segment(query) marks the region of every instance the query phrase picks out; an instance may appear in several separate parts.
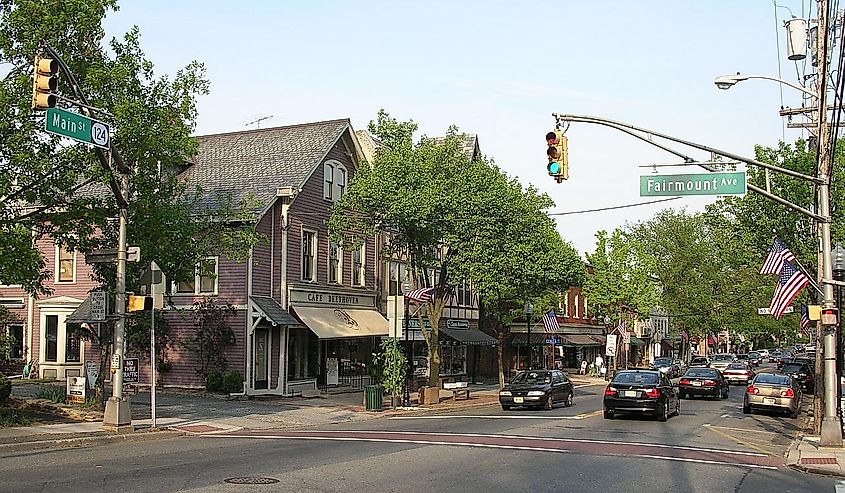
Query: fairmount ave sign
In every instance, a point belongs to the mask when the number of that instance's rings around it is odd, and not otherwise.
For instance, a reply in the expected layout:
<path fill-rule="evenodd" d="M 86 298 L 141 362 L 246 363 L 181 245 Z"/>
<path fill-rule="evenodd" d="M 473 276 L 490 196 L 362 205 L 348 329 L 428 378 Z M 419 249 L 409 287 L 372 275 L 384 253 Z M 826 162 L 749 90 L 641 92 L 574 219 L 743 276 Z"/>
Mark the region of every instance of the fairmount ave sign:
<path fill-rule="evenodd" d="M 701 195 L 742 195 L 746 193 L 746 176 L 744 172 L 690 174 L 662 175 L 650 175 L 640 176 L 640 196 L 678 196 Z"/>

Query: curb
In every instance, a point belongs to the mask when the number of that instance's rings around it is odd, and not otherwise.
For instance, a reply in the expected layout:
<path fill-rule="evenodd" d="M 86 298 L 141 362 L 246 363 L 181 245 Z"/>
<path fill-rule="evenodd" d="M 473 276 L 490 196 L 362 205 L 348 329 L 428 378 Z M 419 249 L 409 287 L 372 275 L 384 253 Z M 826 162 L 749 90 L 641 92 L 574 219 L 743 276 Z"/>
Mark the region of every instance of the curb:
<path fill-rule="evenodd" d="M 59 448 L 74 448 L 97 444 L 106 444 L 124 442 L 139 442 L 163 439 L 173 438 L 187 435 L 182 432 L 177 432 L 170 430 L 162 430 L 160 431 L 147 431 L 136 433 L 99 435 L 57 439 L 50 439 L 31 441 L 24 441 L 12 443 L 0 444 L 0 454 L 11 452 L 23 452 Z"/>
<path fill-rule="evenodd" d="M 812 474 L 829 477 L 841 478 L 845 478 L 845 474 L 842 474 L 831 471 L 820 469 L 809 468 L 806 466 L 795 464 L 789 464 L 785 467 L 807 474 Z"/>

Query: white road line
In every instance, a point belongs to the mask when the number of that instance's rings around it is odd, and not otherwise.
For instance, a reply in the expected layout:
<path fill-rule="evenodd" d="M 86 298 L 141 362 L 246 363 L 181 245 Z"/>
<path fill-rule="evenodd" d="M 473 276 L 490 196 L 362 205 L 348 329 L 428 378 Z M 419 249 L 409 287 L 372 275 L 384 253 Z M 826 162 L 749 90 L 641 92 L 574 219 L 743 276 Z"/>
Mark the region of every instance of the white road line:
<path fill-rule="evenodd" d="M 585 384 L 581 384 L 573 386 L 574 389 L 577 389 L 592 386 L 602 386 L 605 384 L 601 383 L 587 383 Z"/>
<path fill-rule="evenodd" d="M 835 485 L 835 493 L 845 493 L 845 481 L 841 480 L 839 480 Z"/>

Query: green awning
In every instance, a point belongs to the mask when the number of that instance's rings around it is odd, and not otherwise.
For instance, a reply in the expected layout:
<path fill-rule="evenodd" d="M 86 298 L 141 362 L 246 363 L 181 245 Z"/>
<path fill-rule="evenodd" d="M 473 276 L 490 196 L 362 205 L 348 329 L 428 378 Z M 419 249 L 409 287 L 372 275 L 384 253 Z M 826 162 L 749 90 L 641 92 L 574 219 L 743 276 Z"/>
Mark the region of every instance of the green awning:
<path fill-rule="evenodd" d="M 645 341 L 634 336 L 630 336 L 630 344 L 632 345 L 643 346 L 647 344 Z"/>

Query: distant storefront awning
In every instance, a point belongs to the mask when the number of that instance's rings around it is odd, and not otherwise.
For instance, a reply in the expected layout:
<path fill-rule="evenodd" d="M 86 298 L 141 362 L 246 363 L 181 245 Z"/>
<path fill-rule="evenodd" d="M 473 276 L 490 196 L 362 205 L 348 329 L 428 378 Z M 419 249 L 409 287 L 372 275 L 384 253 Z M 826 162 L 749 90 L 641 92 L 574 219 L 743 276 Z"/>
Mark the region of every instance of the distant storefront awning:
<path fill-rule="evenodd" d="M 457 342 L 469 345 L 486 346 L 490 346 L 497 345 L 498 341 L 491 336 L 479 330 L 465 329 L 454 329 L 440 328 L 439 333 L 444 335 L 448 339 Z"/>
<path fill-rule="evenodd" d="M 530 340 L 532 345 L 538 345 L 551 344 L 554 340 L 556 344 L 561 344 L 562 340 L 562 336 L 558 334 L 549 334 L 542 332 L 532 332 Z M 517 333 L 512 335 L 512 345 L 528 345 L 528 333 Z"/>
<path fill-rule="evenodd" d="M 575 334 L 573 335 L 564 335 L 562 345 L 567 346 L 599 346 L 604 343 L 599 339 L 594 336 L 583 334 Z"/>
<path fill-rule="evenodd" d="M 630 336 L 630 345 L 643 346 L 645 346 L 647 343 L 641 339 L 638 338 L 634 336 Z"/>
<path fill-rule="evenodd" d="M 299 321 L 292 316 L 273 298 L 257 296 L 250 296 L 250 300 L 254 303 L 255 307 L 273 324 L 286 326 L 293 325 L 300 325 Z"/>
<path fill-rule="evenodd" d="M 321 339 L 330 339 L 360 337 L 389 336 L 389 325 L 387 319 L 374 309 L 360 308 L 342 308 L 302 306 L 292 306 L 294 312 L 305 325 Z"/>

